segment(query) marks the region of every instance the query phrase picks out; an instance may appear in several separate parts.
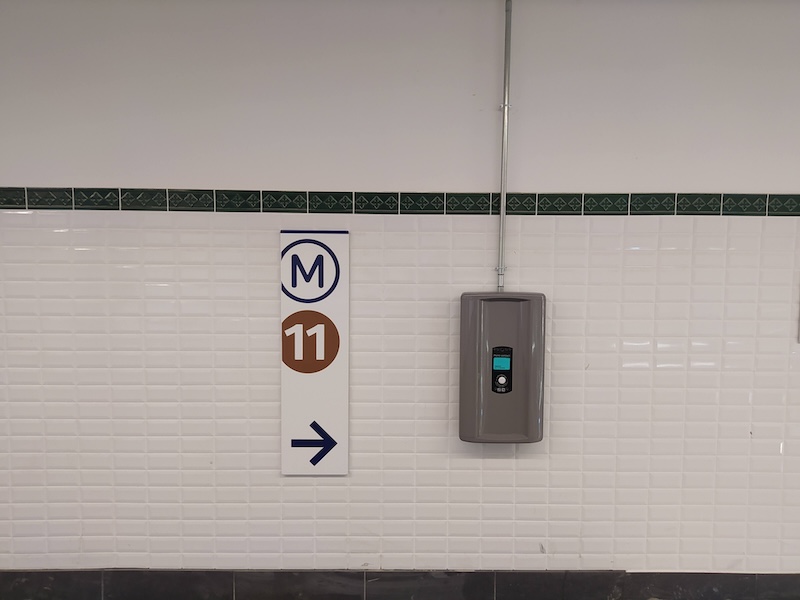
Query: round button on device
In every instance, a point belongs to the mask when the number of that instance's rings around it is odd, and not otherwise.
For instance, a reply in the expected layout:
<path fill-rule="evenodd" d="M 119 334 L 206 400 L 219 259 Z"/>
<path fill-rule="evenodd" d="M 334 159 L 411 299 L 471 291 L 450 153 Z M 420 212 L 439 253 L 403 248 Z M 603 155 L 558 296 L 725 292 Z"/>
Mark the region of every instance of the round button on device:
<path fill-rule="evenodd" d="M 504 375 L 497 375 L 496 380 L 497 384 L 502 386 L 506 384 L 508 380 L 506 376 Z"/>

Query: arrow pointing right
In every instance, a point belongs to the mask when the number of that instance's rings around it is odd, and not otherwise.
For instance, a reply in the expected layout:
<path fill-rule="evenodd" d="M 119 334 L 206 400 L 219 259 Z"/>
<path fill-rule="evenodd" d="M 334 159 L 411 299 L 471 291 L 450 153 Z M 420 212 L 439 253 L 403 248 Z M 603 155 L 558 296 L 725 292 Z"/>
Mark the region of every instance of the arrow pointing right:
<path fill-rule="evenodd" d="M 291 439 L 291 447 L 317 447 L 321 448 L 319 452 L 310 459 L 310 463 L 315 466 L 338 444 L 316 421 L 312 421 L 310 426 L 320 437 L 320 439 Z"/>

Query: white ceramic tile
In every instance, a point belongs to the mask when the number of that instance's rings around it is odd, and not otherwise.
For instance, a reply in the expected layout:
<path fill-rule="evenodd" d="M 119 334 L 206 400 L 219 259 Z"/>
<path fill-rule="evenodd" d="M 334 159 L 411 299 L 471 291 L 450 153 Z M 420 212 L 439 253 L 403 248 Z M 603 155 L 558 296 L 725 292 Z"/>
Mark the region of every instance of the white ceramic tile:
<path fill-rule="evenodd" d="M 12 530 L 13 567 L 36 568 L 40 555 L 23 547 L 25 539 L 44 539 L 53 565 L 82 560 L 63 523 L 84 524 L 92 551 L 80 566 L 102 568 L 116 550 L 116 566 L 304 568 L 463 568 L 786 569 L 779 525 L 800 520 L 783 474 L 798 447 L 784 422 L 800 422 L 787 404 L 799 381 L 790 377 L 796 343 L 798 227 L 786 220 L 668 218 L 520 218 L 509 243 L 509 282 L 548 294 L 547 440 L 509 452 L 456 441 L 457 295 L 493 285 L 494 220 L 470 217 L 376 217 L 365 220 L 346 215 L 277 216 L 269 229 L 243 215 L 93 215 L 32 213 L 13 220 L 4 212 L 3 283 L 4 393 L 11 402 L 5 414 L 12 512 L 44 527 L 40 533 Z M 277 259 L 277 229 L 283 224 L 295 227 L 336 226 L 353 230 L 353 472 L 346 480 L 282 480 L 277 474 L 278 413 L 269 409 L 277 391 L 277 288 L 270 282 Z M 203 526 L 153 533 L 162 518 Z M 109 546 L 101 522 L 117 518 L 117 537 Z M 258 539 L 247 514 L 272 524 Z M 69 245 L 53 230 L 73 227 Z M 768 524 L 753 538 L 748 524 Z M 147 501 L 150 511 L 130 512 Z"/>

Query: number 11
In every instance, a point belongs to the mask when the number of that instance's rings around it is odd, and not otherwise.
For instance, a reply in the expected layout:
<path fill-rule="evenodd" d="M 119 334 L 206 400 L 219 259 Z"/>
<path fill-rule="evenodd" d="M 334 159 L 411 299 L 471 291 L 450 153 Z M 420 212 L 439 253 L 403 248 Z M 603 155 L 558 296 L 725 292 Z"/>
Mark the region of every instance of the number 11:
<path fill-rule="evenodd" d="M 308 329 L 305 333 L 306 336 L 315 336 L 315 359 L 321 361 L 325 359 L 325 326 L 323 322 Z M 294 336 L 294 359 L 301 362 L 304 358 L 303 341 L 303 323 L 298 323 L 284 331 L 286 336 Z"/>

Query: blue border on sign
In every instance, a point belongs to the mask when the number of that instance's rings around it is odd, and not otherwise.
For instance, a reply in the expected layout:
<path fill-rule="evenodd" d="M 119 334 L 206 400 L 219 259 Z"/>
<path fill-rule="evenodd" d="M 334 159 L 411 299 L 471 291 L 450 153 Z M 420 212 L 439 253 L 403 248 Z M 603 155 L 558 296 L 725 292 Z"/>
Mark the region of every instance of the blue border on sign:
<path fill-rule="evenodd" d="M 324 230 L 281 230 L 280 233 L 293 234 L 347 234 L 350 232 L 346 230 L 332 230 L 328 231 Z"/>
<path fill-rule="evenodd" d="M 335 277 L 331 288 L 323 295 L 313 299 L 302 299 L 290 293 L 281 282 L 281 286 L 283 293 L 293 300 L 306 304 L 316 303 L 328 297 L 335 289 L 338 284 L 340 276 L 340 267 L 338 259 L 333 251 L 325 244 L 317 240 L 309 239 L 296 240 L 285 247 L 281 253 L 281 261 L 288 250 L 297 245 L 303 243 L 310 243 L 321 247 L 328 252 L 334 262 L 335 270 Z M 324 233 L 322 232 L 306 232 L 309 233 Z M 287 231 L 282 231 L 282 233 L 291 233 Z M 327 233 L 334 233 L 332 232 L 324 232 Z M 338 232 L 341 233 L 348 233 L 346 232 Z"/>

